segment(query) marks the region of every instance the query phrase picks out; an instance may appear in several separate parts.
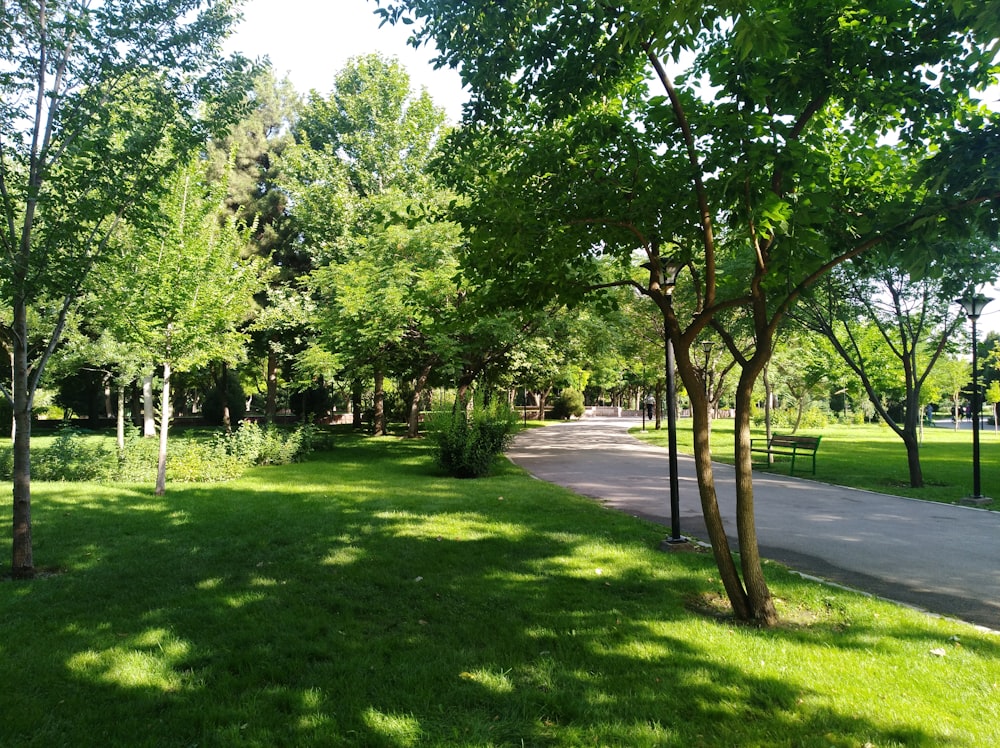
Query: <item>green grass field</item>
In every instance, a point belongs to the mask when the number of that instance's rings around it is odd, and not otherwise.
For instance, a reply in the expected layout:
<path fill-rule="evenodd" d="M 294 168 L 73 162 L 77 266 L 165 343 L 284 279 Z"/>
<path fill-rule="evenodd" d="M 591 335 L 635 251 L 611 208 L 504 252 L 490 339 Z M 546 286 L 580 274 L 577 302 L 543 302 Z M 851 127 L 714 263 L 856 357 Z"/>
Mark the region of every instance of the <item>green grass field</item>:
<path fill-rule="evenodd" d="M 822 429 L 800 429 L 798 434 L 823 437 L 817 456 L 816 480 L 914 498 L 953 503 L 972 494 L 973 482 L 972 453 L 972 433 L 968 428 L 958 431 L 942 426 L 924 429 L 921 457 L 925 486 L 919 489 L 910 488 L 906 454 L 902 441 L 886 426 L 868 425 L 832 425 Z M 980 431 L 980 464 L 982 489 L 985 495 L 1000 497 L 1000 439 L 991 426 Z M 712 442 L 713 456 L 718 461 L 732 463 L 734 450 L 733 420 L 720 419 L 713 422 Z M 693 453 L 690 419 L 679 419 L 678 424 L 678 447 L 682 452 Z M 631 432 L 642 439 L 667 447 L 666 425 L 660 431 L 635 429 Z M 807 459 L 796 461 L 796 476 L 811 478 L 811 462 Z M 768 468 L 758 462 L 761 469 L 787 474 L 790 464 L 783 460 Z M 754 430 L 753 437 L 765 438 L 763 428 Z M 775 429 L 779 433 L 790 433 L 787 429 Z"/>
<path fill-rule="evenodd" d="M 34 562 L 49 573 L 30 582 L 0 581 L 0 678 L 8 685 L 0 705 L 0 746 L 986 746 L 1000 744 L 1000 639 L 976 629 L 803 580 L 770 563 L 766 568 L 783 623 L 771 631 L 740 627 L 720 614 L 721 586 L 710 554 L 659 552 L 662 528 L 603 508 L 505 464 L 494 477 L 465 482 L 445 478 L 434 467 L 427 442 L 343 436 L 334 450 L 297 465 L 253 469 L 243 479 L 226 484 L 173 486 L 159 499 L 148 487 L 36 483 L 34 487 Z M 0 520 L 10 527 L 10 505 L 4 505 Z"/>

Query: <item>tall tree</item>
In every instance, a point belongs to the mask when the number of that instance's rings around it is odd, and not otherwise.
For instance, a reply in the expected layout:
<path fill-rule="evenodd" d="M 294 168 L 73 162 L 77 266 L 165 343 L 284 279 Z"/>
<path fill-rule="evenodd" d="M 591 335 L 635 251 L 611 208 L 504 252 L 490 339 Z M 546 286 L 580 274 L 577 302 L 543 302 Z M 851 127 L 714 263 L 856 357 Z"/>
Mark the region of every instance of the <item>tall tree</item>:
<path fill-rule="evenodd" d="M 391 364 L 408 361 L 414 369 L 407 378 L 418 384 L 425 382 L 441 351 L 430 351 L 452 339 L 430 331 L 430 323 L 437 325 L 448 315 L 431 313 L 435 305 L 454 305 L 460 292 L 451 281 L 451 259 L 458 236 L 454 226 L 438 218 L 450 196 L 441 194 L 430 176 L 429 161 L 445 123 L 444 111 L 434 105 L 426 91 L 413 95 L 409 77 L 397 61 L 373 55 L 351 59 L 336 76 L 332 92 L 326 98 L 313 91 L 295 126 L 297 145 L 288 155 L 286 186 L 295 201 L 293 214 L 304 245 L 311 249 L 314 268 L 311 288 L 329 302 L 320 317 L 325 336 L 342 365 L 355 376 L 374 380 L 375 431 L 386 433 L 383 381 L 394 373 Z"/>
<path fill-rule="evenodd" d="M 275 269 L 269 288 L 257 297 L 262 311 L 256 316 L 251 331 L 256 364 L 265 381 L 265 420 L 270 423 L 276 416 L 279 377 L 302 346 L 308 330 L 305 324 L 307 300 L 301 292 L 300 283 L 311 268 L 310 255 L 302 249 L 299 235 L 289 210 L 287 192 L 282 188 L 283 154 L 294 143 L 293 130 L 302 101 L 288 79 L 277 80 L 271 68 L 266 68 L 254 78 L 252 90 L 247 91 L 249 111 L 231 129 L 226 137 L 213 139 L 209 146 L 210 179 L 226 178 L 229 188 L 227 207 L 253 227 L 252 252 L 269 259 Z"/>
<path fill-rule="evenodd" d="M 953 300 L 969 285 L 970 277 L 963 270 L 984 273 L 996 263 L 983 256 L 991 254 L 957 249 L 944 258 L 950 271 L 936 273 L 937 277 L 920 276 L 892 267 L 884 257 L 878 268 L 868 264 L 867 272 L 851 265 L 841 268 L 836 281 L 807 298 L 796 316 L 810 328 L 826 337 L 839 355 L 859 378 L 872 404 L 882 419 L 903 442 L 907 452 L 910 486 L 917 488 L 924 486 L 920 455 L 920 427 L 924 417 L 923 387 L 941 356 L 947 351 L 964 317 Z M 887 364 L 899 386 L 893 398 L 899 408 L 890 408 L 883 376 L 879 369 Z M 865 328 L 876 334 L 864 336 Z"/>
<path fill-rule="evenodd" d="M 939 220 L 988 221 L 1000 184 L 985 166 L 996 142 L 982 135 L 990 115 L 971 103 L 967 91 L 991 84 L 993 34 L 964 3 L 875 0 L 862 6 L 841 0 L 770 0 L 713 4 L 641 0 L 611 6 L 603 1 L 517 0 L 499 5 L 492 1 L 402 0 L 379 3 L 388 21 L 423 19 L 414 41 L 434 39 L 441 51 L 439 63 L 458 67 L 472 91 L 463 141 L 489 173 L 466 181 L 484 199 L 475 203 L 480 269 L 518 267 L 520 284 L 537 287 L 524 295 L 577 293 L 615 280 L 597 275 L 596 255 L 606 252 L 631 265 L 636 252 L 644 256 L 649 280 L 639 285 L 660 307 L 692 407 L 698 480 L 706 526 L 725 587 L 737 618 L 767 625 L 777 620 L 757 545 L 749 433 L 753 386 L 766 365 L 786 314 L 803 292 L 831 269 L 904 233 L 931 232 Z M 709 442 L 708 401 L 693 346 L 711 326 L 738 364 L 735 439 L 739 567 L 733 557 L 717 503 Z M 874 179 L 880 139 L 891 134 L 917 164 L 938 146 L 944 156 L 928 190 L 898 194 L 875 205 L 858 200 L 858 181 L 839 178 L 841 160 Z M 693 317 L 674 309 L 674 262 L 684 269 L 676 285 L 678 299 L 688 298 Z M 977 180 L 958 163 L 978 165 Z"/>
<path fill-rule="evenodd" d="M 157 188 L 176 157 L 204 143 L 213 126 L 225 122 L 242 86 L 241 65 L 222 59 L 219 44 L 233 22 L 234 4 L 231 0 L 109 0 L 99 3 L 12 0 L 0 10 L 0 202 L 3 217 L 0 233 L 0 297 L 11 310 L 10 338 L 13 342 L 13 385 L 3 393 L 12 401 L 15 419 L 12 572 L 17 579 L 33 576 L 34 565 L 31 539 L 30 426 L 32 401 L 49 356 L 57 345 L 68 313 L 91 266 L 105 251 L 115 224 L 126 216 L 141 222 L 141 214 L 155 205 Z M 37 352 L 29 351 L 29 307 L 50 298 L 60 300 L 60 310 Z"/>

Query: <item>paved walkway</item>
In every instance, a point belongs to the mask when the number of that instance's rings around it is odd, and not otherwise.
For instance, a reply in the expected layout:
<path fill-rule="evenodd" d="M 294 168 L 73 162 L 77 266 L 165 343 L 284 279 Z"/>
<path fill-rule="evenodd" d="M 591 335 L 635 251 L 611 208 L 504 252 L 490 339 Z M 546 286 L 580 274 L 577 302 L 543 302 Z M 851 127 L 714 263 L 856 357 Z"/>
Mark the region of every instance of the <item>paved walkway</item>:
<path fill-rule="evenodd" d="M 825 484 L 810 480 L 757 472 L 754 483 L 760 553 L 800 571 L 904 603 L 1000 630 L 1000 512 L 913 500 Z M 611 507 L 670 526 L 667 450 L 645 444 L 626 433 L 638 420 L 596 418 L 522 431 L 506 455 L 538 478 L 568 487 L 581 494 L 601 500 Z M 692 457 L 679 455 L 681 534 L 706 540 Z M 735 550 L 735 485 L 733 467 L 717 464 L 715 470 L 720 507 Z"/>

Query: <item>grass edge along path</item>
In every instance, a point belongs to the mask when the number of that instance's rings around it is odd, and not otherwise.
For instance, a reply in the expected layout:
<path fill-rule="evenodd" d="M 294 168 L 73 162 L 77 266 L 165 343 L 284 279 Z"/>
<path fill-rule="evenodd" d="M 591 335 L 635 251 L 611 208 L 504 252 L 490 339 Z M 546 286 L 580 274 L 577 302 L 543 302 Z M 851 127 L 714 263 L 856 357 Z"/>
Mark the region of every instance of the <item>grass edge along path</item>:
<path fill-rule="evenodd" d="M 0 582 L 0 675 L 9 686 L 0 705 L 0 745 L 49 746 L 979 746 L 1000 744 L 1000 639 L 971 627 L 802 579 L 771 563 L 765 568 L 784 623 L 772 631 L 740 627 L 720 614 L 722 591 L 710 554 L 661 554 L 662 529 L 532 478 L 504 461 L 493 478 L 459 482 L 440 475 L 423 440 L 344 438 L 334 450 L 299 465 L 253 469 L 244 479 L 225 484 L 173 486 L 159 499 L 146 487 L 43 484 L 35 485 L 35 560 L 50 566 L 51 575 L 28 583 Z"/>

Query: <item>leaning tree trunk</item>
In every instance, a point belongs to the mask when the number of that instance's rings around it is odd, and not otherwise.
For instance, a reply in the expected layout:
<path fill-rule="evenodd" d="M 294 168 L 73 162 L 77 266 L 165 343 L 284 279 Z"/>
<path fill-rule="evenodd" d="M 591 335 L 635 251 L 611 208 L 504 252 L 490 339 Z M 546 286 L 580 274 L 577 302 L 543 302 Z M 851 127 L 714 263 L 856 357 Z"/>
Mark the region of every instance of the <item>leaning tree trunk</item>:
<path fill-rule="evenodd" d="M 742 371 L 736 392 L 735 427 L 735 462 L 737 527 L 739 540 L 741 565 L 749 610 L 748 620 L 768 627 L 777 623 L 777 612 L 763 573 L 755 521 L 754 495 L 752 475 L 750 414 L 752 410 L 752 394 L 755 377 L 752 360 L 750 365 Z"/>
<path fill-rule="evenodd" d="M 415 438 L 419 435 L 420 413 L 420 401 L 433 367 L 429 363 L 421 372 L 414 384 L 414 392 L 411 400 L 407 436 L 410 438 Z"/>
<path fill-rule="evenodd" d="M 720 576 L 736 617 L 741 620 L 748 620 L 750 616 L 749 604 L 731 550 L 718 503 L 713 471 L 710 441 L 710 424 L 707 399 L 698 383 L 686 354 L 678 346 L 677 357 L 681 377 L 688 392 L 692 417 L 696 474 L 704 521 Z"/>
<path fill-rule="evenodd" d="M 13 512 L 12 575 L 13 579 L 28 579 L 34 576 L 32 539 L 30 461 L 31 408 L 27 340 L 27 306 L 23 300 L 16 300 L 13 306 L 13 367 L 12 378 L 13 414 Z"/>
<path fill-rule="evenodd" d="M 163 380 L 161 398 L 161 419 L 159 439 L 158 464 L 155 493 L 158 497 L 165 494 L 166 480 L 166 470 L 169 422 L 170 418 L 170 388 L 171 368 L 169 363 L 165 363 L 163 369 Z"/>

